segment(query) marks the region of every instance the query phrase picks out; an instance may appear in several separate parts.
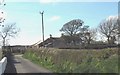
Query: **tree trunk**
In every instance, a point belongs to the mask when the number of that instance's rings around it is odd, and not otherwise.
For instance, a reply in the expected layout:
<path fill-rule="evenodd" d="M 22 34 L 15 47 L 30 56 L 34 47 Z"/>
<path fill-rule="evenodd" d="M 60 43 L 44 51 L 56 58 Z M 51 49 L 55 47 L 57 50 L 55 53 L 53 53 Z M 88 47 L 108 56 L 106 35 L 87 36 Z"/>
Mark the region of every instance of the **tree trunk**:
<path fill-rule="evenodd" d="M 109 45 L 110 43 L 110 37 L 108 35 L 107 39 L 108 38 L 107 40 Z"/>
<path fill-rule="evenodd" d="M 88 41 L 88 46 L 90 43 L 90 38 Z"/>
<path fill-rule="evenodd" d="M 3 56 L 7 55 L 5 53 L 5 38 L 3 38 L 3 44 L 2 48 Z"/>
<path fill-rule="evenodd" d="M 5 38 L 3 38 L 3 46 L 5 46 Z"/>

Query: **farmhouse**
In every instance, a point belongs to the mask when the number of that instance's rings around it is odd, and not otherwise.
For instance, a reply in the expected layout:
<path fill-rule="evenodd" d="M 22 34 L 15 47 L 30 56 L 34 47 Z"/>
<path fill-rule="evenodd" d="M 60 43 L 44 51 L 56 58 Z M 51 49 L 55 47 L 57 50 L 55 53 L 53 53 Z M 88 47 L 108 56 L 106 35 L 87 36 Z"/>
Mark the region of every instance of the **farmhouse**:
<path fill-rule="evenodd" d="M 64 47 L 65 46 L 65 42 L 62 38 L 56 37 L 52 37 L 51 35 L 51 37 L 45 40 L 45 41 L 38 44 L 39 47 L 43 47 L 43 45 L 46 47 L 59 48 Z"/>
<path fill-rule="evenodd" d="M 79 37 L 74 38 L 74 42 L 69 41 L 72 39 L 66 36 L 65 35 L 65 39 L 62 37 L 55 37 L 49 36 L 51 37 L 47 39 L 43 42 L 37 43 L 37 46 L 36 44 L 37 48 L 39 48 L 43 47 L 44 44 L 44 47 L 51 48 L 60 48 L 75 49 L 100 49 L 112 47 L 117 47 L 117 44 L 110 44 L 110 45 L 104 42 L 96 41 L 91 41 L 91 44 L 86 44 L 82 43 L 84 42 L 81 38 L 77 38 Z"/>
<path fill-rule="evenodd" d="M 74 43 L 75 44 L 76 44 L 77 47 L 79 47 L 82 41 L 81 39 L 75 38 L 74 42 L 76 43 L 71 42 L 71 38 L 67 36 L 56 37 L 52 37 L 52 35 L 50 35 L 50 37 L 43 42 L 39 43 L 38 45 L 39 49 L 41 46 L 42 48 L 44 44 L 44 47 L 53 48 L 66 48 L 75 47 Z"/>

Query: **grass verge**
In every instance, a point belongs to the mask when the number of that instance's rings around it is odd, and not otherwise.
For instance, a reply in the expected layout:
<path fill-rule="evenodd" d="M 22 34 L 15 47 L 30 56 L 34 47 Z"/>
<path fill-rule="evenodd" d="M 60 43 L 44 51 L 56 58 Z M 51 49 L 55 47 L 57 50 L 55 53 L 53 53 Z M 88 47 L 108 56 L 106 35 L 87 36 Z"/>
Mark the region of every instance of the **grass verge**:
<path fill-rule="evenodd" d="M 23 56 L 25 58 L 30 60 L 35 63 L 48 69 L 54 71 L 52 72 L 67 73 L 116 73 L 120 72 L 118 70 L 118 50 L 116 49 L 108 48 L 110 49 L 94 50 L 69 50 L 53 49 L 28 49 Z"/>

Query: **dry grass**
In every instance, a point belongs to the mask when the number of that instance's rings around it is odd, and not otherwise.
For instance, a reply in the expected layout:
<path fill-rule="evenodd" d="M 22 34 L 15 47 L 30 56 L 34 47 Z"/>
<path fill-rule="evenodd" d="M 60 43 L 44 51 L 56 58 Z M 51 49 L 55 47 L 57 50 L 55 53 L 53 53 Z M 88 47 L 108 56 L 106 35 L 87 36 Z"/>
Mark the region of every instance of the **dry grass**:
<path fill-rule="evenodd" d="M 83 60 L 89 57 L 90 58 L 97 58 L 103 60 L 101 59 L 105 59 L 112 55 L 117 54 L 118 53 L 118 49 L 116 48 L 110 48 L 98 50 L 88 50 L 90 49 L 86 50 L 88 49 L 83 50 L 79 50 L 67 49 L 60 49 L 46 48 L 42 49 L 44 48 L 39 48 L 41 49 L 29 49 L 32 51 L 36 53 L 36 55 L 44 59 L 44 58 L 48 58 L 51 57 L 53 62 L 56 64 L 61 64 L 62 61 L 68 61 L 79 64 L 83 61 L 85 61 Z"/>
<path fill-rule="evenodd" d="M 66 72 L 83 73 L 112 73 L 110 72 L 114 73 L 118 73 L 118 49 L 116 48 L 111 48 L 95 50 L 90 49 L 86 50 L 88 49 L 81 50 L 71 49 L 62 49 L 46 48 L 35 49 L 30 48 L 32 49 L 28 49 L 26 53 L 25 51 L 24 57 L 34 62 L 35 63 L 39 64 L 55 72 L 66 73 Z"/>

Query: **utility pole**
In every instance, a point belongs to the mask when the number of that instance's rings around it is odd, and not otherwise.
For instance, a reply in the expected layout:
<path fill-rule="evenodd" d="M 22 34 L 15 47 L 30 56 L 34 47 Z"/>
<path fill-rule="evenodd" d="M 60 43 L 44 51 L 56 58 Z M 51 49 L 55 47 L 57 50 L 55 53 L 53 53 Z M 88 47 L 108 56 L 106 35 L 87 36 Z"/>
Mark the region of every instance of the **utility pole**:
<path fill-rule="evenodd" d="M 45 47 L 44 44 L 44 25 L 43 16 L 44 12 L 45 11 L 41 12 L 40 13 L 42 17 L 42 30 L 43 42 L 43 47 Z"/>

